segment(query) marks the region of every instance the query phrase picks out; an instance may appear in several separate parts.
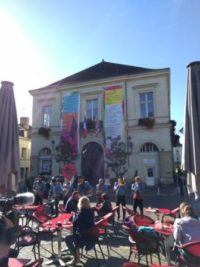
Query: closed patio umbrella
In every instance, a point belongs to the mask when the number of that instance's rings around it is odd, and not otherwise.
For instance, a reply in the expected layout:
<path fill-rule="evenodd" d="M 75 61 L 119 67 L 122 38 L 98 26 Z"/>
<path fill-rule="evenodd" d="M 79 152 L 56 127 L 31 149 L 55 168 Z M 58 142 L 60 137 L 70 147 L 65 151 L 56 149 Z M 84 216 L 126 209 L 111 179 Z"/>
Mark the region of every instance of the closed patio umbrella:
<path fill-rule="evenodd" d="M 186 97 L 185 114 L 184 131 L 184 136 L 182 158 L 182 167 L 187 173 L 187 178 L 188 189 L 189 193 L 195 193 L 195 197 L 196 199 L 200 197 L 200 61 L 196 62 L 193 62 L 188 65 L 187 94 Z"/>
<path fill-rule="evenodd" d="M 0 91 L 0 194 L 4 195 L 8 192 L 12 190 L 16 190 L 17 185 L 17 181 L 20 173 L 19 150 L 19 135 L 18 128 L 17 115 L 14 95 L 13 88 L 13 83 L 7 81 L 3 81 Z"/>

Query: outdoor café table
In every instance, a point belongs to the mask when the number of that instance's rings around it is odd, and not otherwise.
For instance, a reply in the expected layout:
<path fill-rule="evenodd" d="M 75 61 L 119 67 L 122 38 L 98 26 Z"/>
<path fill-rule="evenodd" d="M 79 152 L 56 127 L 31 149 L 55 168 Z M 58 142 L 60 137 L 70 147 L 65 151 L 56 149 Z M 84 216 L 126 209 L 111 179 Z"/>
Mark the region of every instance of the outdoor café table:
<path fill-rule="evenodd" d="M 57 230 L 58 242 L 58 254 L 54 260 L 44 263 L 47 265 L 57 262 L 59 262 L 60 266 L 65 266 L 65 264 L 62 259 L 61 254 L 61 246 L 62 236 L 61 234 L 63 229 L 67 229 L 68 230 L 72 229 L 73 225 L 69 220 L 71 218 L 72 214 L 70 213 L 64 213 L 52 219 L 47 222 L 42 224 L 41 226 L 44 228 L 49 229 L 55 229 Z"/>
<path fill-rule="evenodd" d="M 162 220 L 163 215 L 167 215 L 170 214 L 171 210 L 166 208 L 153 208 L 149 207 L 144 210 L 147 212 L 154 213 L 157 217 L 157 219 L 160 219 Z M 160 217 L 161 215 L 161 218 Z"/>
<path fill-rule="evenodd" d="M 165 223 L 161 223 L 161 221 L 159 227 L 156 226 L 156 224 L 150 225 L 150 227 L 154 228 L 154 229 L 158 234 L 164 238 L 164 242 L 166 258 L 168 264 L 170 264 L 171 259 L 170 258 L 170 247 L 173 243 L 174 239 L 173 238 L 173 226 Z"/>
<path fill-rule="evenodd" d="M 24 212 L 24 216 L 26 217 L 26 226 L 27 225 L 29 221 L 27 221 L 29 219 L 28 216 L 31 212 L 31 215 L 37 208 L 41 206 L 42 205 L 14 205 L 13 208 L 15 210 L 20 213 L 20 212 Z"/>
<path fill-rule="evenodd" d="M 9 258 L 8 265 L 8 267 L 22 267 L 26 265 L 26 264 L 30 262 L 30 260 L 28 259 L 21 259 L 13 258 Z"/>

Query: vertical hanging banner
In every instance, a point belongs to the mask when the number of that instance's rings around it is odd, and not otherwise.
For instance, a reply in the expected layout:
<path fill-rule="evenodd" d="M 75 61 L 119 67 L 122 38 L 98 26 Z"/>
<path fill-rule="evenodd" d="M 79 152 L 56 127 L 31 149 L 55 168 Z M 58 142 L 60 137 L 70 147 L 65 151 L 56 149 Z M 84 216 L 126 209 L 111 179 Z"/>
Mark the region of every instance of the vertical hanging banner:
<path fill-rule="evenodd" d="M 62 103 L 62 119 L 61 117 L 62 123 L 62 136 L 67 139 L 67 140 L 73 147 L 76 153 L 78 153 L 78 136 L 79 136 L 78 132 L 79 126 L 78 128 L 79 122 L 79 116 L 80 98 L 80 94 L 76 92 L 72 93 L 67 93 L 63 94 Z"/>
<path fill-rule="evenodd" d="M 105 90 L 105 132 L 106 146 L 109 146 L 109 138 L 115 138 L 119 137 L 123 140 L 123 134 L 124 130 L 123 124 L 124 126 L 123 119 L 123 109 L 124 91 L 122 86 L 118 85 L 113 85 L 115 86 L 111 86 L 104 88 Z"/>

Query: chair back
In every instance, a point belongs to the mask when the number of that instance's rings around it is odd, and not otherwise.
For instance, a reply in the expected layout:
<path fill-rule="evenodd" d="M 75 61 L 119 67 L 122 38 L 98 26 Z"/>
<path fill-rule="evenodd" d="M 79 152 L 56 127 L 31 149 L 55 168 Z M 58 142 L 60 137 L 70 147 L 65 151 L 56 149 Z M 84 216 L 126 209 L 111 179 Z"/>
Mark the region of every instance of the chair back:
<path fill-rule="evenodd" d="M 150 217 L 149 216 L 136 214 L 136 215 L 133 216 L 133 222 L 137 227 L 142 226 L 148 226 L 154 224 L 154 220 Z"/>
<path fill-rule="evenodd" d="M 32 215 L 32 218 L 39 223 L 44 223 L 50 219 L 51 217 L 47 214 L 46 214 L 45 210 L 46 206 L 44 205 L 40 205 L 42 206 L 38 207 Z"/>
<path fill-rule="evenodd" d="M 138 252 L 142 254 L 157 253 L 159 252 L 159 246 L 160 246 L 159 242 L 159 238 L 156 236 L 151 236 L 144 233 L 135 231 L 131 231 L 130 235 L 132 240 L 135 242 Z"/>
<path fill-rule="evenodd" d="M 180 208 L 178 207 L 176 208 L 172 210 L 171 209 L 170 216 L 176 217 L 177 213 L 178 214 L 180 210 Z"/>
<path fill-rule="evenodd" d="M 182 247 L 181 245 L 181 248 L 185 253 L 195 257 L 199 259 L 200 262 L 200 241 L 194 241 L 183 245 Z"/>

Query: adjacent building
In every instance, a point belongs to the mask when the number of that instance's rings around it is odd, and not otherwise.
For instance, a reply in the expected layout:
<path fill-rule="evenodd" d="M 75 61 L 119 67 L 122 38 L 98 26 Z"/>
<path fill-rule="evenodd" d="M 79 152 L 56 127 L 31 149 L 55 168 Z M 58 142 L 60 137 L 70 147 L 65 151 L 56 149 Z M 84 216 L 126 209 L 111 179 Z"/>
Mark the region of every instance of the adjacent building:
<path fill-rule="evenodd" d="M 152 69 L 112 63 L 103 61 L 97 64 L 45 87 L 29 91 L 33 98 L 32 138 L 31 161 L 31 175 L 36 176 L 39 172 L 49 176 L 59 174 L 62 168 L 62 164 L 56 161 L 55 149 L 59 143 L 61 135 L 72 143 L 77 153 L 76 166 L 78 173 L 84 174 L 91 183 L 95 184 L 97 179 L 101 177 L 112 178 L 114 174 L 105 167 L 106 153 L 110 147 L 110 142 L 117 137 L 125 144 L 131 140 L 133 147 L 132 153 L 127 160 L 127 166 L 128 171 L 125 175 L 127 179 L 132 179 L 136 171 L 147 185 L 152 185 L 159 182 L 166 183 L 172 182 L 173 161 L 171 137 L 170 132 L 171 127 L 170 120 L 170 68 L 158 69 Z"/>
<path fill-rule="evenodd" d="M 20 118 L 19 131 L 19 146 L 20 164 L 20 175 L 21 181 L 23 181 L 30 176 L 30 166 L 31 148 L 31 137 L 30 135 L 31 131 L 31 127 L 29 124 L 29 118 L 27 117 L 22 117 Z"/>

